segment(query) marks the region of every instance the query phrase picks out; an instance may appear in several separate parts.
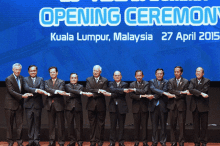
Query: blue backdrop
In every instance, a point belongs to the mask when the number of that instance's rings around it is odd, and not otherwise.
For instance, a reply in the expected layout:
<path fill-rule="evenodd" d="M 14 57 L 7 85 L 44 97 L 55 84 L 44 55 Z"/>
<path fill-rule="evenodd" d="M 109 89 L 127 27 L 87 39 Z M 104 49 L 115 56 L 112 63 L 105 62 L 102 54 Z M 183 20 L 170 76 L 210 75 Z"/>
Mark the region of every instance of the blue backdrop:
<path fill-rule="evenodd" d="M 92 67 L 97 64 L 101 65 L 103 69 L 102 76 L 106 77 L 111 81 L 114 70 L 121 70 L 124 81 L 130 81 L 135 80 L 134 74 L 137 69 L 143 70 L 145 76 L 144 80 L 149 80 L 155 77 L 154 73 L 157 68 L 163 68 L 165 71 L 165 78 L 168 79 L 174 76 L 173 72 L 174 67 L 178 65 L 182 66 L 184 70 L 183 77 L 190 79 L 195 77 L 195 70 L 199 65 L 205 69 L 205 76 L 213 81 L 219 81 L 220 71 L 220 40 L 199 40 L 199 32 L 219 32 L 220 28 L 220 22 L 215 25 L 199 26 L 159 26 L 155 25 L 151 26 L 128 26 L 124 21 L 124 12 L 127 7 L 176 7 L 209 6 L 220 6 L 220 0 L 196 1 L 152 1 L 148 0 L 140 2 L 132 2 L 129 0 L 126 2 L 92 2 L 92 0 L 81 0 L 78 2 L 68 2 L 64 3 L 57 0 L 0 0 L 0 68 L 1 72 L 0 77 L 0 81 L 4 81 L 6 77 L 12 73 L 12 64 L 19 62 L 24 66 L 20 75 L 28 76 L 28 65 L 35 64 L 39 67 L 38 75 L 46 79 L 50 78 L 48 71 L 49 66 L 57 66 L 59 71 L 58 77 L 64 80 L 69 80 L 69 75 L 72 71 L 78 73 L 80 81 L 85 81 L 87 77 L 92 75 Z M 58 7 L 64 8 L 73 7 L 79 7 L 83 8 L 88 7 L 120 7 L 121 19 L 121 23 L 117 26 L 76 26 L 68 27 L 61 21 L 59 27 L 44 27 L 39 24 L 39 11 L 45 7 L 49 7 L 53 8 Z M 109 34 L 112 39 L 109 41 L 101 41 L 97 42 L 91 41 L 51 41 L 51 35 L 52 31 L 58 34 L 65 34 L 67 33 L 74 34 L 78 33 L 83 34 Z M 153 35 L 153 41 L 113 41 L 113 32 L 131 33 L 136 34 L 142 34 L 146 32 Z M 176 36 L 178 32 L 190 34 L 196 32 L 196 40 L 184 41 L 176 40 Z M 162 32 L 173 32 L 172 38 L 168 41 L 162 41 Z"/>

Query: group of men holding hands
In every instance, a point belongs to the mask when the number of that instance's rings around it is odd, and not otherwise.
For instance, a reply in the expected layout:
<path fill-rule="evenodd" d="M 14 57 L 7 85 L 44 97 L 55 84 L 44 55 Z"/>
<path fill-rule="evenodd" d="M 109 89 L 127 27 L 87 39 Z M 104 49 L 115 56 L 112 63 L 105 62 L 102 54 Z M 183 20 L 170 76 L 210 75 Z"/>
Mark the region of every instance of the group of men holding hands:
<path fill-rule="evenodd" d="M 23 109 L 25 108 L 25 113 L 27 118 L 29 142 L 27 146 L 39 146 L 40 137 L 41 117 L 42 108 L 44 107 L 48 112 L 49 138 L 49 146 L 55 146 L 55 134 L 56 120 L 58 129 L 57 133 L 59 146 L 64 146 L 65 140 L 65 118 L 68 126 L 68 135 L 70 142 L 67 146 L 75 146 L 76 142 L 80 146 L 83 144 L 83 120 L 81 94 L 88 97 L 86 108 L 88 111 L 88 118 L 90 125 L 90 146 L 103 145 L 106 110 L 106 104 L 105 97 L 110 97 L 109 108 L 110 122 L 111 126 L 110 131 L 110 146 L 115 146 L 116 138 L 116 128 L 118 122 L 119 128 L 118 141 L 120 146 L 124 146 L 124 127 L 126 116 L 128 112 L 128 108 L 126 100 L 126 94 L 128 94 L 132 100 L 132 111 L 134 119 L 134 134 L 135 146 L 139 146 L 139 142 L 143 142 L 143 146 L 148 146 L 147 131 L 149 112 L 151 117 L 152 127 L 152 146 L 156 146 L 159 141 L 162 146 L 166 146 L 167 137 L 166 126 L 169 111 L 170 117 L 170 123 L 171 127 L 170 132 L 171 137 L 170 141 L 172 146 L 177 146 L 178 141 L 180 146 L 184 146 L 185 138 L 184 138 L 186 115 L 186 95 L 191 95 L 190 109 L 193 115 L 194 139 L 195 146 L 206 146 L 207 140 L 208 119 L 209 103 L 208 92 L 210 84 L 210 80 L 203 77 L 205 70 L 201 67 L 196 68 L 196 78 L 191 79 L 190 82 L 186 79 L 182 77 L 183 69 L 181 66 L 175 66 L 174 71 L 175 77 L 169 80 L 164 79 L 164 69 L 158 68 L 155 72 L 156 78 L 148 82 L 143 80 L 144 74 L 140 69 L 135 72 L 136 81 L 129 84 L 121 80 L 122 76 L 120 71 L 115 71 L 113 75 L 114 81 L 108 83 L 107 79 L 101 76 L 102 68 L 98 65 L 93 66 L 93 76 L 87 78 L 85 93 L 82 85 L 78 84 L 78 76 L 75 72 L 70 74 L 70 83 L 66 85 L 64 80 L 57 78 L 58 72 L 57 67 L 50 67 L 49 71 L 51 79 L 44 81 L 42 77 L 37 76 L 38 67 L 34 65 L 30 65 L 28 69 L 30 76 L 24 78 L 20 74 L 22 67 L 20 63 L 15 63 L 12 67 L 13 73 L 6 78 L 7 93 L 5 99 L 5 113 L 7 125 L 7 139 L 9 146 L 13 146 L 13 124 L 15 119 L 17 136 L 16 139 L 18 146 L 22 146 Z M 179 126 L 179 134 L 177 140 L 177 121 Z M 42 96 L 45 95 L 46 99 L 43 106 Z M 142 127 L 142 137 L 140 137 L 140 130 Z M 160 134 L 158 130 L 159 124 L 161 127 Z M 74 129 L 74 120 L 77 126 Z"/>

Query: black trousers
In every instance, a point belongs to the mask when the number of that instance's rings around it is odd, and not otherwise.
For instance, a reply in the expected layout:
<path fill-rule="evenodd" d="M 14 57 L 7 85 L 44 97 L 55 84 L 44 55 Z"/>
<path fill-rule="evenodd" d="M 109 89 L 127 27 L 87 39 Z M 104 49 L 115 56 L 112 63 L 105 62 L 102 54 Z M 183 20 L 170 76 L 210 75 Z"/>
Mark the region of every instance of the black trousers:
<path fill-rule="evenodd" d="M 104 139 L 104 129 L 105 123 L 106 111 L 98 111 L 96 110 L 92 111 L 88 110 L 88 117 L 90 125 L 91 134 L 90 135 L 90 142 L 91 144 L 95 144 L 97 142 L 98 144 L 102 144 Z"/>
<path fill-rule="evenodd" d="M 58 143 L 60 144 L 64 144 L 65 142 L 65 125 L 64 127 L 65 122 L 64 115 L 64 111 L 56 111 L 53 103 L 51 106 L 51 108 L 48 112 L 49 128 L 49 135 L 50 143 L 56 142 L 55 141 L 55 131 L 56 121 L 57 119 L 58 135 Z"/>
<path fill-rule="evenodd" d="M 15 110 L 5 109 L 5 113 L 7 128 L 6 138 L 8 142 L 9 143 L 13 143 L 13 129 L 14 119 L 15 121 L 16 127 L 16 131 L 17 135 L 16 140 L 18 143 L 18 144 L 22 144 L 23 140 L 22 142 L 21 136 L 22 138 L 22 134 L 23 118 L 23 107 L 20 105 L 17 110 Z"/>
<path fill-rule="evenodd" d="M 82 143 L 83 129 L 83 115 L 82 111 L 75 111 L 75 108 L 74 108 L 70 111 L 71 110 L 67 110 L 65 111 L 67 124 L 68 128 L 68 137 L 70 140 L 70 144 L 77 143 L 75 142 Z M 76 127 L 74 131 L 74 128 L 74 121 L 75 119 Z M 75 132 L 76 129 L 76 134 Z"/>
<path fill-rule="evenodd" d="M 153 112 L 151 112 L 151 116 L 152 128 L 152 142 L 155 146 L 158 142 L 158 130 L 159 122 L 161 127 L 159 142 L 160 141 L 161 144 L 165 144 L 167 140 L 166 125 L 168 114 L 167 112 L 163 113 L 165 112 L 161 111 L 159 106 L 156 106 Z"/>
<path fill-rule="evenodd" d="M 26 108 L 25 110 L 27 122 L 28 128 L 28 133 L 29 143 L 36 142 L 37 144 L 40 140 L 40 136 L 41 120 L 41 115 L 42 109 L 36 109 L 33 107 L 31 108 Z"/>
<path fill-rule="evenodd" d="M 113 145 L 116 141 L 116 133 L 117 121 L 119 126 L 119 130 L 118 139 L 119 143 L 124 143 L 124 137 L 123 139 L 124 131 L 124 127 L 126 116 L 126 114 L 120 114 L 118 110 L 118 106 L 116 106 L 116 112 L 110 112 L 110 121 L 111 125 L 110 134 L 110 143 L 113 143 Z"/>
<path fill-rule="evenodd" d="M 148 142 L 147 137 L 147 130 L 148 122 L 149 112 L 144 112 L 140 110 L 138 113 L 133 113 L 134 123 L 134 139 L 136 143 L 139 143 L 139 141 L 143 141 L 143 143 L 147 143 Z M 140 139 L 140 127 L 142 127 L 142 139 Z"/>
<path fill-rule="evenodd" d="M 174 110 L 170 110 L 170 117 L 171 131 L 170 129 L 171 133 L 171 143 L 175 143 L 177 142 L 176 138 L 177 132 L 176 126 L 177 128 L 177 122 L 178 120 L 179 128 L 179 143 L 182 144 L 185 142 L 185 136 L 184 138 L 185 132 L 185 127 L 186 115 L 186 111 L 178 111 L 177 106 L 175 106 Z"/>
<path fill-rule="evenodd" d="M 193 116 L 193 120 L 194 136 L 195 136 L 194 141 L 195 143 L 200 144 L 200 142 L 203 143 L 205 143 L 206 145 L 207 141 L 207 137 L 208 121 L 208 112 L 199 112 L 197 108 L 196 107 L 195 111 L 192 112 Z M 201 131 L 200 128 L 200 124 L 201 126 Z"/>

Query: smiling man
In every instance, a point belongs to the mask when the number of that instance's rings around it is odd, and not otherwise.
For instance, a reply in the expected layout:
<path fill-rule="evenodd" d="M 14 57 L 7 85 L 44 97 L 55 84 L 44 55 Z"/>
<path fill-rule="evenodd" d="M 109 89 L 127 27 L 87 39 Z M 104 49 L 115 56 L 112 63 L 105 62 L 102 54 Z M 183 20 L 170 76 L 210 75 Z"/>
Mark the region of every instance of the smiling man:
<path fill-rule="evenodd" d="M 151 117 L 152 125 L 152 146 L 157 146 L 157 143 L 160 142 L 162 146 L 166 146 L 167 136 L 166 129 L 166 125 L 168 114 L 167 104 L 168 102 L 168 97 L 176 96 L 167 92 L 168 90 L 168 89 L 167 85 L 168 81 L 162 77 L 164 77 L 164 71 L 162 68 L 158 68 L 155 72 L 156 79 L 154 79 L 150 80 L 150 84 L 151 94 L 155 95 L 154 96 L 154 97 L 149 103 L 149 109 Z M 159 122 L 161 126 L 161 127 L 159 139 L 158 140 L 158 136 L 159 130 L 158 132 Z"/>
<path fill-rule="evenodd" d="M 191 93 L 187 94 L 190 95 L 192 94 L 190 105 L 190 111 L 191 111 L 193 115 L 193 119 L 194 135 L 195 136 L 194 140 L 195 146 L 200 146 L 200 143 L 202 143 L 202 146 L 206 146 L 208 140 L 207 139 L 208 120 L 209 102 L 209 97 L 208 92 L 210 85 L 210 80 L 206 78 L 202 77 L 204 76 L 204 70 L 202 67 L 198 67 L 196 70 L 196 78 L 194 78 L 190 80 L 189 91 Z M 201 124 L 201 131 L 200 128 L 200 122 Z"/>
<path fill-rule="evenodd" d="M 171 146 L 177 146 L 177 141 L 179 141 L 179 146 L 184 146 L 185 138 L 184 139 L 185 130 L 186 112 L 186 95 L 188 92 L 189 81 L 186 79 L 182 77 L 183 72 L 183 68 L 180 66 L 176 66 L 174 69 L 174 73 L 175 77 L 169 80 L 168 83 L 168 92 L 175 95 L 176 96 L 168 96 L 169 100 L 168 101 L 167 107 L 170 111 L 170 122 L 171 128 L 170 132 L 171 136 Z M 179 139 L 177 140 L 176 141 L 177 127 L 177 121 L 178 119 L 179 129 Z"/>
<path fill-rule="evenodd" d="M 43 106 L 42 95 L 42 94 L 47 95 L 49 94 L 45 91 L 44 90 L 44 81 L 42 77 L 38 77 L 37 74 L 38 69 L 37 66 L 33 65 L 30 65 L 28 68 L 28 72 L 30 76 L 24 78 L 24 87 L 25 91 L 26 91 L 33 94 L 33 96 L 30 96 L 24 100 L 24 106 L 27 120 L 28 130 L 28 134 L 29 142 L 28 146 L 40 146 L 39 142 L 40 140 L 40 136 L 41 118 L 41 114 Z"/>
<path fill-rule="evenodd" d="M 4 109 L 5 107 L 5 112 L 7 127 L 7 131 L 6 136 L 8 143 L 9 146 L 13 146 L 14 141 L 13 140 L 13 129 L 14 119 L 16 124 L 16 129 L 17 135 L 16 140 L 18 144 L 18 146 L 23 146 L 22 143 L 23 142 L 21 138 L 22 134 L 23 116 L 23 100 L 24 98 L 28 98 L 29 96 L 33 96 L 33 94 L 24 92 L 23 83 L 23 76 L 20 75 L 22 67 L 21 64 L 17 63 L 14 63 L 12 67 L 13 74 L 12 74 L 6 78 L 5 83 L 6 81 L 7 94 L 6 92 L 5 102 Z"/>
<path fill-rule="evenodd" d="M 87 91 L 92 93 L 92 95 L 88 98 L 87 105 L 86 109 L 88 110 L 88 117 L 90 125 L 91 132 L 90 137 L 90 146 L 95 146 L 97 142 L 98 144 L 98 146 L 102 146 L 103 145 L 104 135 L 104 131 L 106 112 L 106 103 L 104 93 L 106 93 L 108 81 L 107 79 L 101 76 L 102 69 L 101 66 L 97 65 L 96 64 L 93 68 L 93 76 L 87 78 L 86 81 L 86 89 Z"/>
<path fill-rule="evenodd" d="M 129 93 L 128 84 L 128 83 L 121 81 L 122 77 L 121 72 L 119 71 L 115 71 L 113 75 L 114 81 L 109 83 L 110 96 L 111 98 L 109 104 L 109 110 L 111 127 L 110 134 L 110 145 L 108 146 L 115 146 L 116 138 L 116 132 L 117 122 L 119 126 L 119 131 L 118 129 L 119 134 L 118 136 L 119 146 L 125 146 L 124 143 L 124 137 L 123 139 L 124 133 L 124 127 L 126 115 L 127 112 L 128 114 L 128 108 L 126 100 L 126 93 Z"/>

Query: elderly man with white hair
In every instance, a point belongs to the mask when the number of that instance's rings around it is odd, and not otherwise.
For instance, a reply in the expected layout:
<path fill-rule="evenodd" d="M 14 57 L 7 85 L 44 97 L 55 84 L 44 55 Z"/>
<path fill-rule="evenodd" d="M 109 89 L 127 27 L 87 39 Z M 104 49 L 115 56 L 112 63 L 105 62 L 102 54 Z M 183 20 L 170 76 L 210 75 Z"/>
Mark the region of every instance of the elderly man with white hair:
<path fill-rule="evenodd" d="M 18 146 L 23 146 L 22 143 L 23 142 L 21 138 L 22 134 L 23 116 L 23 99 L 28 97 L 29 96 L 33 96 L 33 94 L 31 93 L 25 93 L 24 95 L 23 80 L 23 76 L 20 75 L 21 70 L 22 68 L 21 64 L 17 63 L 15 63 L 12 67 L 13 74 L 12 74 L 5 79 L 7 91 L 5 98 L 5 105 L 4 103 L 5 112 L 7 127 L 7 131 L 6 136 L 8 143 L 9 146 L 13 146 L 14 141 L 13 140 L 13 129 L 14 119 L 16 123 L 16 129 L 17 135 L 16 139 L 18 144 Z"/>
<path fill-rule="evenodd" d="M 106 92 L 108 81 L 107 79 L 101 76 L 100 75 L 102 71 L 102 70 L 101 66 L 97 65 L 96 64 L 93 68 L 93 76 L 87 78 L 86 81 L 86 89 L 87 91 L 92 93 L 88 99 L 87 106 L 88 113 L 88 117 L 90 125 L 91 132 L 90 137 L 90 146 L 95 146 L 97 142 L 98 144 L 98 146 L 102 146 L 103 142 L 104 135 L 104 131 L 106 112 L 106 103 L 104 94 L 106 93 Z"/>

